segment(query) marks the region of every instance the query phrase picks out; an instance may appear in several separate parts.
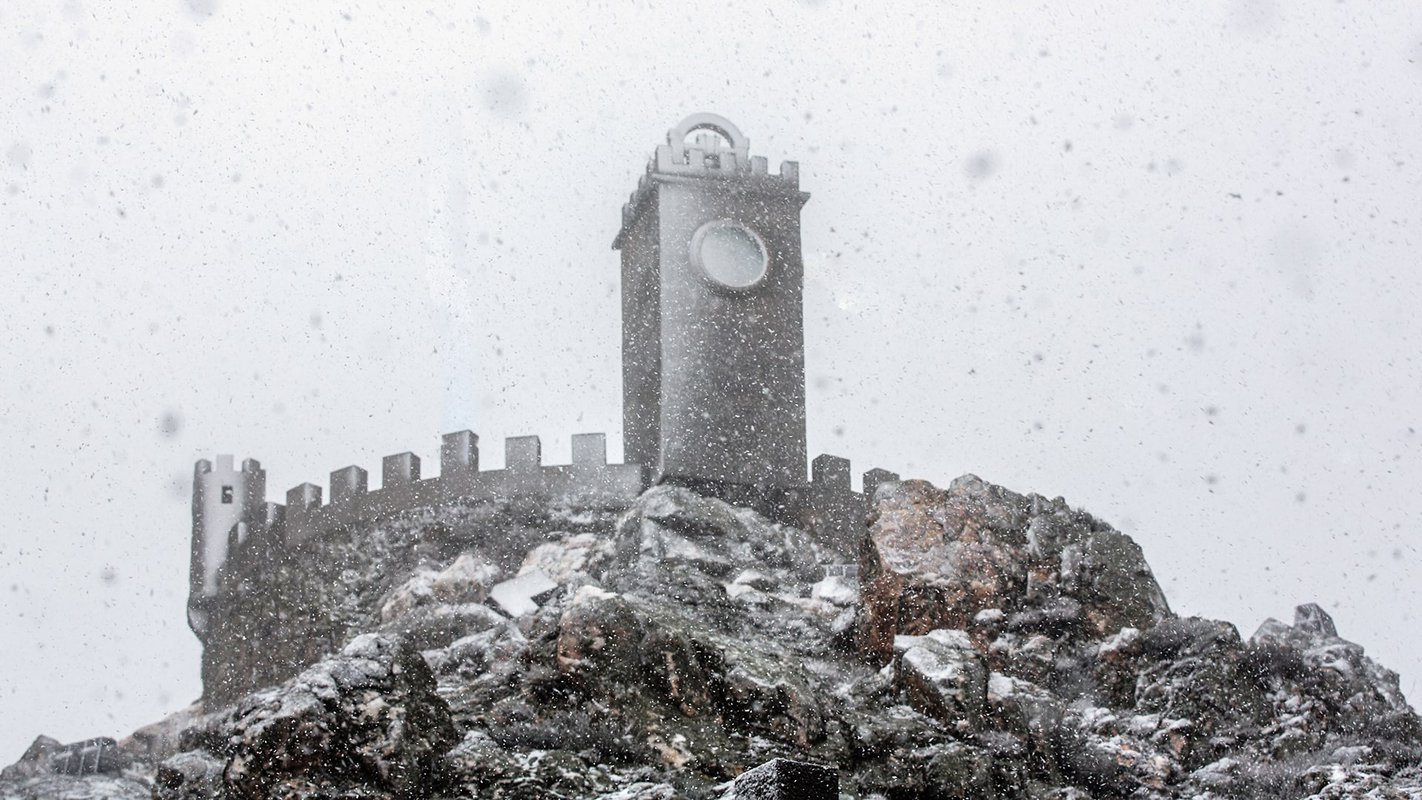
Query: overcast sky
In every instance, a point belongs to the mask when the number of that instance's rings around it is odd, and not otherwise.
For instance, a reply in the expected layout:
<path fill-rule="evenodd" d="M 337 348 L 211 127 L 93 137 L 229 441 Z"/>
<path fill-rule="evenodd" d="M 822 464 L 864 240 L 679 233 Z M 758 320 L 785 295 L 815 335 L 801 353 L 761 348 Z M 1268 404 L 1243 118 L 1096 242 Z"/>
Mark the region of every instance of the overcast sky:
<path fill-rule="evenodd" d="M 125 3 L 0 1 L 0 452 L 0 509 L 0 764 L 14 760 L 33 737 L 121 736 L 199 696 L 199 646 L 185 624 L 192 461 L 222 451 L 263 461 L 274 500 L 290 486 L 409 448 L 436 465 L 441 432 L 469 427 L 481 434 L 485 464 L 500 466 L 504 435 L 540 434 L 548 462 L 566 462 L 570 433 L 607 431 L 614 458 L 621 454 L 617 230 L 621 205 L 668 128 L 693 111 L 718 111 L 742 127 L 755 154 L 800 161 L 803 189 L 810 448 L 944 484 L 962 472 L 1085 507 L 1137 538 L 1177 612 L 1231 620 L 1246 637 L 1268 615 L 1290 620 L 1294 604 L 1316 600 L 1335 615 L 1341 633 L 1396 671 L 1414 702 L 1422 686 L 1418 477 L 1422 474 L 1422 157 L 1422 6 L 1413 1 L 945 3 L 606 4 L 349 4 L 171 0 Z"/>

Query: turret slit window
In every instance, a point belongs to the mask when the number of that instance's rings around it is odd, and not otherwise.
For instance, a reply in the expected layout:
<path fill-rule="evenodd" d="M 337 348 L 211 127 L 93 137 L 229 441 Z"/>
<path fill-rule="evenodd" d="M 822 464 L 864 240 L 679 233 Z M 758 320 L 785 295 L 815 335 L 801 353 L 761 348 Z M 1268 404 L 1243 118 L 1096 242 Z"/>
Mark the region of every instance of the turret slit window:
<path fill-rule="evenodd" d="M 233 490 L 233 486 L 229 485 L 223 485 L 221 492 L 221 504 L 232 504 L 234 495 Z"/>

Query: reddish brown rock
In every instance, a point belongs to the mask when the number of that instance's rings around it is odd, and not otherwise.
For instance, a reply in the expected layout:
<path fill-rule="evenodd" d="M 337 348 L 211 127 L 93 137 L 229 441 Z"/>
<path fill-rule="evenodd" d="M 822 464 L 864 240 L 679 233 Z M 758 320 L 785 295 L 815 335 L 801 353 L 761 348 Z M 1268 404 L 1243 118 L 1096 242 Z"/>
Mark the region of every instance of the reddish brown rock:
<path fill-rule="evenodd" d="M 974 621 L 982 611 L 999 628 L 1027 637 L 1042 632 L 1058 638 L 1078 632 L 1098 639 L 1128 626 L 1147 628 L 1171 614 L 1139 548 L 1130 538 L 1058 499 L 1019 495 L 970 475 L 957 479 L 944 491 L 923 480 L 883 484 L 876 494 L 870 524 L 861 552 L 861 614 L 856 637 L 861 653 L 880 664 L 890 660 L 896 635 L 924 635 L 935 629 L 969 630 L 986 650 L 988 633 Z"/>

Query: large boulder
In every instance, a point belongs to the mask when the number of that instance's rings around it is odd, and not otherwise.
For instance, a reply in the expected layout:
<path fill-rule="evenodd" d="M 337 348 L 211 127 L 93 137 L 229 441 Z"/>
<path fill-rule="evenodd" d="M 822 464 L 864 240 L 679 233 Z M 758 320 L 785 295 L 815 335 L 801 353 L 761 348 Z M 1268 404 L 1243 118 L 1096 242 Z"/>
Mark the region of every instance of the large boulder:
<path fill-rule="evenodd" d="M 775 759 L 737 776 L 730 790 L 730 795 L 736 800 L 838 800 L 838 776 L 835 770 L 824 766 L 785 759 Z"/>
<path fill-rule="evenodd" d="M 746 568 L 753 568 L 760 576 L 746 584 L 764 593 L 783 589 L 795 591 L 823 577 L 819 564 L 820 551 L 807 534 L 795 528 L 770 522 L 751 509 L 739 508 L 676 486 L 655 486 L 644 493 L 619 525 L 615 541 L 616 561 L 604 580 L 620 591 L 629 591 L 690 607 L 727 605 L 723 583 L 732 583 Z"/>
<path fill-rule="evenodd" d="M 616 594 L 585 585 L 572 597 L 558 620 L 554 666 L 572 685 L 598 699 L 612 699 L 632 689 L 647 693 L 689 717 L 714 717 L 732 728 L 807 748 L 825 737 L 825 713 L 802 666 L 783 649 L 764 643 L 756 648 L 685 616 L 632 595 Z"/>
<path fill-rule="evenodd" d="M 1025 641 L 1035 634 L 1060 638 L 1078 635 L 1099 638 L 1129 626 L 1145 628 L 1171 616 L 1168 605 L 1139 548 L 1129 537 L 1058 499 L 1019 495 L 970 475 L 957 479 L 944 491 L 923 480 L 881 484 L 875 494 L 868 533 L 862 549 L 860 571 L 862 610 L 856 636 L 861 653 L 880 663 L 888 662 L 897 635 L 924 635 L 935 629 L 971 630 L 984 611 L 1006 631 Z"/>
<path fill-rule="evenodd" d="M 441 571 L 427 567 L 418 568 L 414 575 L 389 593 L 381 602 L 380 616 L 382 621 L 388 623 L 407 615 L 419 608 L 437 604 L 481 603 L 488 597 L 489 589 L 499 578 L 499 570 L 486 560 L 470 553 L 463 553 Z"/>
<path fill-rule="evenodd" d="M 443 754 L 459 741 L 445 704 L 435 692 L 435 681 L 421 654 L 402 640 L 368 633 L 353 640 L 339 654 L 314 665 L 281 686 L 249 695 L 223 712 L 206 717 L 184 732 L 183 743 L 188 750 L 203 750 L 224 761 L 223 786 L 233 800 L 264 798 L 285 791 L 305 791 L 315 787 L 367 787 L 398 798 L 424 798 L 442 784 Z M 176 793 L 187 780 L 209 780 L 210 770 L 197 768 L 206 761 L 201 756 L 179 763 L 171 758 L 165 765 L 166 788 Z"/>

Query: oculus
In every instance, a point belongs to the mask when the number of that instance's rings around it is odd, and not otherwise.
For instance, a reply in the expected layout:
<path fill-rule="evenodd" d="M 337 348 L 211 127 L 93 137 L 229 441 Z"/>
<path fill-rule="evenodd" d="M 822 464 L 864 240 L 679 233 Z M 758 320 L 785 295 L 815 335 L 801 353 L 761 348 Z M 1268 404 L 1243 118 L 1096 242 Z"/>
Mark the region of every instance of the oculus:
<path fill-rule="evenodd" d="M 729 220 L 716 220 L 703 225 L 694 235 L 691 242 L 691 260 L 712 283 L 720 287 L 735 290 L 752 289 L 764 279 L 768 271 L 768 260 L 764 243 L 758 235 L 742 224 Z"/>

